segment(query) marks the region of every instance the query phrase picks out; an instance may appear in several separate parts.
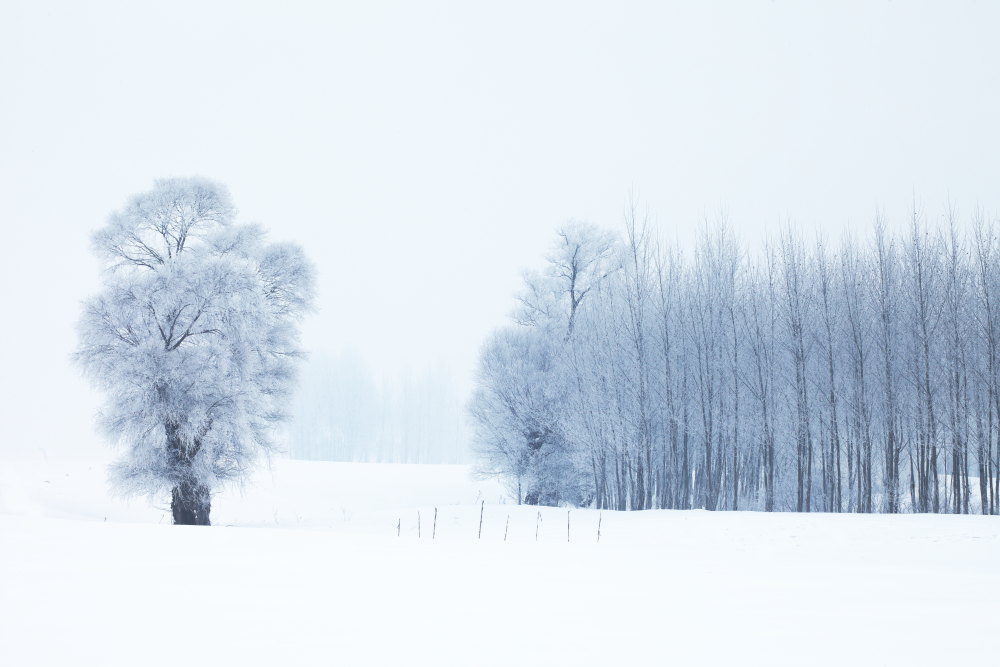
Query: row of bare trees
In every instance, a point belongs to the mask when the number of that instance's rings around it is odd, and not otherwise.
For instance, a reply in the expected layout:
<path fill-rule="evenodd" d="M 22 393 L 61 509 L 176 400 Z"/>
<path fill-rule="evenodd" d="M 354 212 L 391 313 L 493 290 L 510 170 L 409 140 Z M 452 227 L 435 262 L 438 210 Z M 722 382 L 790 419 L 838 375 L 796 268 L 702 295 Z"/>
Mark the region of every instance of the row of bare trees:
<path fill-rule="evenodd" d="M 862 238 L 848 237 L 834 247 L 789 228 L 759 252 L 749 253 L 724 223 L 705 228 L 692 254 L 664 246 L 630 205 L 621 237 L 576 222 L 562 228 L 541 272 L 528 275 L 512 325 L 495 333 L 484 347 L 477 387 L 471 406 L 484 471 L 505 477 L 520 502 L 586 505 L 616 509 L 685 508 L 816 511 L 997 513 L 1000 495 L 1000 227 L 979 214 L 962 226 L 951 211 L 931 225 L 918 210 L 894 233 L 880 215 Z"/>

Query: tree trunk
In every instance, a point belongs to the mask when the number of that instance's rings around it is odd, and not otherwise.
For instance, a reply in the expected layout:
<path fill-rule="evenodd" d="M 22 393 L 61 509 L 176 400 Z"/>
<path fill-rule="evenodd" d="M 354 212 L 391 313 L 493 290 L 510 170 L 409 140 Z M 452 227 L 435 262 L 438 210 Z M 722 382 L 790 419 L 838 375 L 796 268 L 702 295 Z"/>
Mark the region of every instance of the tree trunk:
<path fill-rule="evenodd" d="M 211 495 L 208 486 L 185 481 L 174 487 L 172 491 L 172 501 L 171 506 L 174 525 L 210 525 Z"/>

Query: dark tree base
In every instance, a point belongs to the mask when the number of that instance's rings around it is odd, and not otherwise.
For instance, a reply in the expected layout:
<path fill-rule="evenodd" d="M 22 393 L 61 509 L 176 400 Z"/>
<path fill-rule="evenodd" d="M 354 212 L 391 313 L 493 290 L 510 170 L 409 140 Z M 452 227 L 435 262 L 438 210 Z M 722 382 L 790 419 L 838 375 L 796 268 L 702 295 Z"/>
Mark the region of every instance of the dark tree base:
<path fill-rule="evenodd" d="M 210 525 L 211 495 L 207 486 L 184 482 L 174 487 L 172 491 L 172 501 L 171 506 L 173 517 L 173 524 L 178 525 Z"/>

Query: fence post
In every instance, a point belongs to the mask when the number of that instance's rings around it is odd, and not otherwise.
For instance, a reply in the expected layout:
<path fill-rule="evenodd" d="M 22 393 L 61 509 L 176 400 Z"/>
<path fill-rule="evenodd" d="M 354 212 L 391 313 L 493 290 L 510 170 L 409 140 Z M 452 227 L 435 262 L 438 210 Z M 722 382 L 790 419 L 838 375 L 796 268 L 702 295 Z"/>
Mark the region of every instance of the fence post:
<path fill-rule="evenodd" d="M 481 539 L 481 535 L 483 520 L 483 516 L 485 501 L 481 501 L 481 510 L 479 526 L 478 539 Z"/>

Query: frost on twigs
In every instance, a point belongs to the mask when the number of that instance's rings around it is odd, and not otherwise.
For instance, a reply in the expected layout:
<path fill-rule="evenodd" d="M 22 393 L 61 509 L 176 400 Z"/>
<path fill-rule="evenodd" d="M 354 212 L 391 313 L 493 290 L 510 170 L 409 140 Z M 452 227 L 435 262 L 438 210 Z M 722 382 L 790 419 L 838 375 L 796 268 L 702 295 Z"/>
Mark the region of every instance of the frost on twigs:
<path fill-rule="evenodd" d="M 94 248 L 106 271 L 103 290 L 84 304 L 76 361 L 107 398 L 99 422 L 109 440 L 124 450 L 111 475 L 118 491 L 128 494 L 172 493 L 175 522 L 207 523 L 210 493 L 225 481 L 245 479 L 258 456 L 273 448 L 273 427 L 285 418 L 285 406 L 296 377 L 296 361 L 301 355 L 297 323 L 312 301 L 312 269 L 297 245 L 268 243 L 261 227 L 234 223 L 235 210 L 224 187 L 202 179 L 158 180 L 151 191 L 134 197 L 124 209 L 111 215 L 106 226 L 94 234 Z"/>

